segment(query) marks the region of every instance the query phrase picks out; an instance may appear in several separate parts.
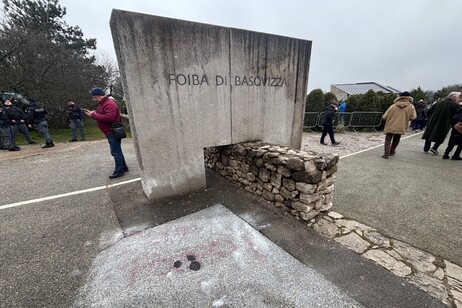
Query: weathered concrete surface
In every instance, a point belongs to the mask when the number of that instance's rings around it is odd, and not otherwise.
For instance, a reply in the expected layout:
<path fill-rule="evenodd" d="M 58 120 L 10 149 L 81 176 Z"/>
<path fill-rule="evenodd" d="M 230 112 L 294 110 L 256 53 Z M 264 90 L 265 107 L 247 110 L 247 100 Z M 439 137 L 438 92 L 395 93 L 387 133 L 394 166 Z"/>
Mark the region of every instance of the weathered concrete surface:
<path fill-rule="evenodd" d="M 265 34 L 115 10 L 111 18 L 111 28 L 131 120 L 131 125 L 140 164 L 143 188 L 149 199 L 156 200 L 165 197 L 197 191 L 206 187 L 203 154 L 203 147 L 223 145 L 258 139 L 300 149 L 301 143 L 304 100 L 307 83 L 311 42 Z"/>
<path fill-rule="evenodd" d="M 155 307 L 219 307 L 223 306 L 244 307 L 250 304 L 256 307 L 301 307 L 305 306 L 344 307 L 363 307 L 343 291 L 336 287 L 313 269 L 304 265 L 220 204 L 142 232 L 119 242 L 99 255 L 94 262 L 87 282 L 81 289 L 74 306 L 79 307 L 97 306 L 102 307 L 150 306 Z"/>
<path fill-rule="evenodd" d="M 142 191 L 140 183 L 136 182 L 99 191 L 65 197 L 54 200 L 0 210 L 0 286 L 0 307 L 68 307 L 74 302 L 77 291 L 83 284 L 88 276 L 93 260 L 124 235 L 126 241 L 135 233 L 164 223 L 218 203 L 222 204 L 306 266 L 313 269 L 365 307 L 445 307 L 442 303 L 390 273 L 385 269 L 332 241 L 327 240 L 293 217 L 282 213 L 215 174 L 208 172 L 207 176 L 208 190 L 186 196 L 170 198 L 157 202 L 149 202 Z M 12 183 L 16 183 L 1 191 L 2 197 L 10 203 L 108 184 L 106 171 L 112 169 L 113 161 L 108 151 L 106 141 L 64 144 L 48 152 L 36 146 L 36 154 L 8 160 L 0 159 L 0 173 Z M 133 146 L 130 139 L 124 139 L 123 146 L 130 172 L 122 180 L 138 177 Z M 459 280 L 458 271 L 451 268 L 448 274 Z M 24 165 L 28 168 L 28 181 L 24 180 Z M 41 183 L 37 185 L 28 184 L 27 189 L 17 183 Z M 147 289 L 142 295 L 150 295 L 151 290 Z M 458 288 L 450 291 L 456 295 Z M 9 151 L 0 154 L 9 156 Z M 48 169 L 53 173 L 43 173 Z M 120 258 L 130 258 L 129 254 Z M 143 252 L 149 254 L 151 249 Z"/>

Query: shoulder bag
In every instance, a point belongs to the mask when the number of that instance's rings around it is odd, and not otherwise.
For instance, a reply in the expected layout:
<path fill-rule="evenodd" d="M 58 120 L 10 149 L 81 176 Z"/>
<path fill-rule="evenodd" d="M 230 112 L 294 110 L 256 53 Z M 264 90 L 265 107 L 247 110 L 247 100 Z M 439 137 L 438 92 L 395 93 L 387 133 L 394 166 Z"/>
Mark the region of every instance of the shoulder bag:
<path fill-rule="evenodd" d="M 124 127 L 122 123 L 113 122 L 111 126 L 111 130 L 116 140 L 117 139 L 121 139 L 126 138 L 126 132 Z"/>

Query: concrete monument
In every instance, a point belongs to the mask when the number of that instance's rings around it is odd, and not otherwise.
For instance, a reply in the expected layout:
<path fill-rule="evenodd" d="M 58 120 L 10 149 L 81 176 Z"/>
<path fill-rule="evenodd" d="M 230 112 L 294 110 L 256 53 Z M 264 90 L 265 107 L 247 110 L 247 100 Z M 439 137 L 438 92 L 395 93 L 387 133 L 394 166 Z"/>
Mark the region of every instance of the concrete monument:
<path fill-rule="evenodd" d="M 311 48 L 311 41 L 302 40 L 267 34 L 117 10 L 113 10 L 111 18 L 111 28 L 130 118 L 130 122 L 139 163 L 142 170 L 142 184 L 147 197 L 151 200 L 197 191 L 206 188 L 203 148 L 255 140 L 260 140 L 299 149 L 301 145 L 302 127 Z"/>

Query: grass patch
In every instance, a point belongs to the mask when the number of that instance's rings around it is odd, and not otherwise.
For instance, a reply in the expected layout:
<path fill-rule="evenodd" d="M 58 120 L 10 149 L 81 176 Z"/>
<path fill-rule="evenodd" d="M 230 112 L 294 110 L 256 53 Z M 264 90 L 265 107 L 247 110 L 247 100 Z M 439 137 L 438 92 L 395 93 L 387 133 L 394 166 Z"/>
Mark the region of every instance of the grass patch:
<path fill-rule="evenodd" d="M 85 123 L 85 137 L 86 141 L 90 141 L 106 139 L 104 135 L 97 126 L 95 121 L 86 118 Z M 49 129 L 52 139 L 54 143 L 59 143 L 68 142 L 72 137 L 71 128 L 65 129 Z M 43 137 L 35 130 L 30 130 L 30 134 L 33 140 L 39 143 L 45 143 Z M 16 137 L 16 141 L 17 145 L 26 145 L 27 142 L 22 133 L 19 132 Z M 77 137 L 80 141 L 80 132 L 81 131 L 77 130 Z M 128 130 L 127 137 L 129 138 L 132 136 Z"/>

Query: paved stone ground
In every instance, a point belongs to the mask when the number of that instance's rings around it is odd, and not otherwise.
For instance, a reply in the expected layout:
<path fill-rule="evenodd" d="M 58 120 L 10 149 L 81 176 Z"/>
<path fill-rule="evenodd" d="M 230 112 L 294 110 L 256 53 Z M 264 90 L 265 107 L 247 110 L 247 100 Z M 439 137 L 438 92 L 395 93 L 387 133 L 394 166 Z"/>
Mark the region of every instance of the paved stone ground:
<path fill-rule="evenodd" d="M 440 299 L 444 303 L 454 307 L 462 307 L 462 267 L 451 262 L 416 248 L 410 245 L 397 240 L 389 238 L 379 233 L 376 229 L 347 218 L 336 212 L 331 211 L 325 216 L 317 220 L 312 225 L 313 229 L 321 234 L 336 241 L 368 259 L 372 260 L 390 271 L 396 275 L 405 279 L 436 298 Z"/>

